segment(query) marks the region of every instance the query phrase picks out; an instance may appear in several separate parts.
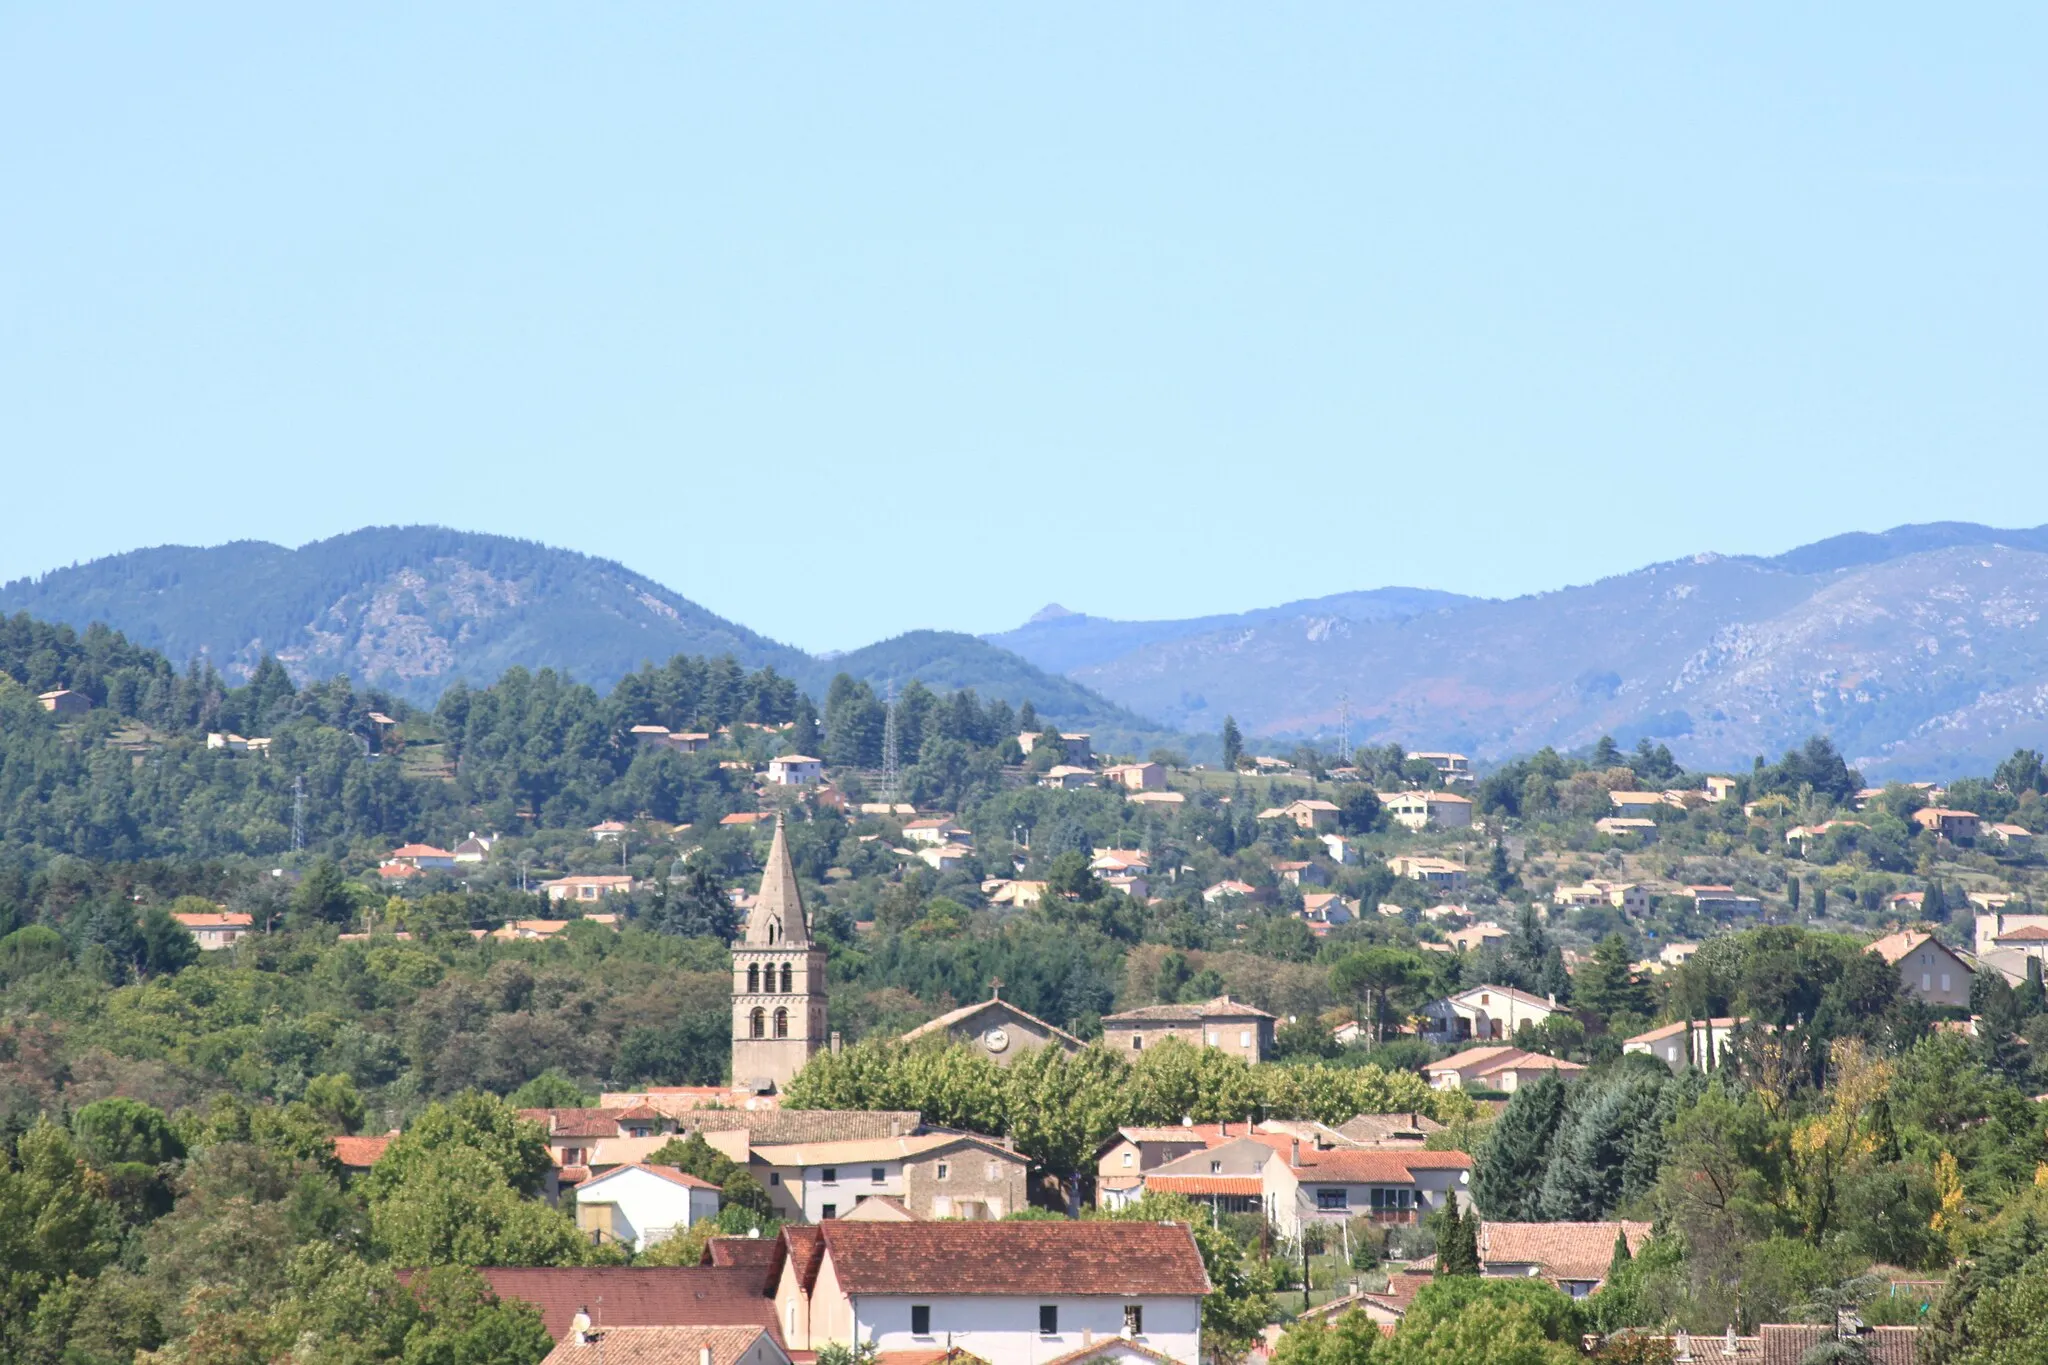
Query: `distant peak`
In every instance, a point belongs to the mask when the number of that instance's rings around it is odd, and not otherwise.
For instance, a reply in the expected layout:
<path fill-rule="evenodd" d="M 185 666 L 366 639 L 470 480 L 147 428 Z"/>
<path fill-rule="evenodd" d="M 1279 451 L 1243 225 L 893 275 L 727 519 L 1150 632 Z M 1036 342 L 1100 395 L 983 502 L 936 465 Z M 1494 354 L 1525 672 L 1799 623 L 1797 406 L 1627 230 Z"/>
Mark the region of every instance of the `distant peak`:
<path fill-rule="evenodd" d="M 1041 609 L 1028 620 L 1027 624 L 1042 623 L 1075 615 L 1077 614 L 1057 603 L 1051 603 Z"/>

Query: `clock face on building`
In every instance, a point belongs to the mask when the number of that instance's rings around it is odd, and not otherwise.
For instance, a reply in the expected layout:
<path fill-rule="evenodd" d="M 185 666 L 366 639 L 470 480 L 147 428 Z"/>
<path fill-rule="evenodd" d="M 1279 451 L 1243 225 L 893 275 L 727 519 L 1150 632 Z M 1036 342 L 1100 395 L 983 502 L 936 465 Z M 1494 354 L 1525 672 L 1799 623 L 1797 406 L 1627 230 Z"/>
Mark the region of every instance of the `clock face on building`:
<path fill-rule="evenodd" d="M 981 1039 L 986 1049 L 992 1053 L 1002 1053 L 1010 1044 L 1010 1037 L 1004 1028 L 997 1026 L 987 1030 Z"/>

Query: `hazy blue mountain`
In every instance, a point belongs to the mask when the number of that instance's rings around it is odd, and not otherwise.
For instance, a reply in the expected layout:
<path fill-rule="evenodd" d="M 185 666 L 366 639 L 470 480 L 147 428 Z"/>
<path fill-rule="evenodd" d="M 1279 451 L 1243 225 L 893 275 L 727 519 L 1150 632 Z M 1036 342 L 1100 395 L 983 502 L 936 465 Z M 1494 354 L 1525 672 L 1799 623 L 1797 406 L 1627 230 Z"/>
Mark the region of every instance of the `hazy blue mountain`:
<path fill-rule="evenodd" d="M 1161 621 L 1121 621 L 1072 612 L 1055 604 L 1046 607 L 1017 629 L 981 637 L 1050 671 L 1064 673 L 1102 665 L 1141 647 L 1299 617 L 1323 617 L 1362 622 L 1395 620 L 1467 604 L 1480 599 L 1429 589 L 1393 587 L 1343 593 L 1240 613 Z"/>
<path fill-rule="evenodd" d="M 178 662 L 205 657 L 230 679 L 243 680 L 266 652 L 274 654 L 300 679 L 340 672 L 428 704 L 454 679 L 486 683 L 514 665 L 562 670 L 603 690 L 645 661 L 659 662 L 677 653 L 734 656 L 748 667 L 772 666 L 820 697 L 833 674 L 843 669 L 881 686 L 919 678 L 938 689 L 972 685 L 981 695 L 1032 704 L 1061 725 L 1100 727 L 1106 736 L 1170 738 L 1083 687 L 969 635 L 918 632 L 826 661 L 759 635 L 616 563 L 527 541 L 433 527 L 370 528 L 293 549 L 251 540 L 211 548 L 161 547 L 113 556 L 0 586 L 0 614 L 20 612 L 81 627 L 100 620 Z"/>
<path fill-rule="evenodd" d="M 1212 733 L 1230 713 L 1250 732 L 1274 736 L 1336 735 L 1342 695 L 1348 695 L 1353 740 L 1398 740 L 1413 748 L 1455 747 L 1482 759 L 1590 743 L 1603 734 L 1664 739 L 1685 762 L 1735 767 L 1825 729 L 1872 774 L 1942 777 L 1987 767 L 2019 745 L 2048 746 L 2048 528 L 2018 532 L 1949 523 L 1832 540 L 1770 558 L 1700 555 L 1564 590 L 1367 623 L 1309 614 L 1146 645 L 1072 675 L 1108 697 L 1176 729 Z"/>

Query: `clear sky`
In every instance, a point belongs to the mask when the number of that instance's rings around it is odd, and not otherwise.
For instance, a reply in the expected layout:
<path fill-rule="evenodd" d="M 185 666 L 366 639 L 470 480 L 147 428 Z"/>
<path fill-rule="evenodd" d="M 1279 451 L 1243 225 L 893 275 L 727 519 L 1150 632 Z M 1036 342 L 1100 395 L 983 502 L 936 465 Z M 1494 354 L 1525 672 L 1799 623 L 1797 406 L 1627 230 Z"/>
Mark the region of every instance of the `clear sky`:
<path fill-rule="evenodd" d="M 1070 4 L 0 5 L 0 579 L 148 544 L 310 540 L 371 523 L 427 521 L 534 538 L 616 558 L 724 614 L 809 649 L 850 647 L 915 626 L 1000 630 L 1051 600 L 1109 616 L 1182 616 L 1393 583 L 1515 595 L 1701 550 L 1772 552 L 1840 531 L 1943 518 L 2048 523 L 2047 11 L 2038 6 Z"/>

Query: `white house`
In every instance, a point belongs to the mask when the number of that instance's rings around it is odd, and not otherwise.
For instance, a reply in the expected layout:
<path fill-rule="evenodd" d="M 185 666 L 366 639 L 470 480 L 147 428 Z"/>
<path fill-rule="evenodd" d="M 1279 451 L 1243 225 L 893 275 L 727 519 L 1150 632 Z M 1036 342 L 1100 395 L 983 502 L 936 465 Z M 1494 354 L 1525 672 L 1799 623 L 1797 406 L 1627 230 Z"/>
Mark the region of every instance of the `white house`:
<path fill-rule="evenodd" d="M 971 832 L 948 816 L 935 816 L 911 820 L 903 825 L 903 835 L 909 842 L 930 845 L 941 845 L 949 843 L 971 843 L 972 837 Z"/>
<path fill-rule="evenodd" d="M 1341 834 L 1327 833 L 1320 836 L 1327 853 L 1331 860 L 1340 866 L 1351 864 L 1355 860 L 1350 845 Z"/>
<path fill-rule="evenodd" d="M 719 1187 L 673 1167 L 636 1163 L 619 1166 L 583 1183 L 575 1190 L 577 1226 L 605 1240 L 629 1245 L 640 1252 L 705 1218 L 715 1217 L 721 1204 Z"/>
<path fill-rule="evenodd" d="M 1430 1003 L 1423 1010 L 1422 1036 L 1433 1041 L 1486 1040 L 1510 1040 L 1523 1022 L 1540 1026 L 1553 1015 L 1564 1011 L 1553 999 L 1545 999 L 1514 988 L 1495 985 L 1478 985 Z"/>
<path fill-rule="evenodd" d="M 799 754 L 782 756 L 771 759 L 768 765 L 767 780 L 774 785 L 796 786 L 821 782 L 824 776 L 822 760 Z"/>
<path fill-rule="evenodd" d="M 1041 1365 L 1116 1338 L 1186 1365 L 1201 1360 L 1201 1298 L 1212 1288 L 1191 1233 L 1184 1224 L 1100 1220 L 968 1223 L 837 1220 L 812 1228 L 785 1229 L 790 1248 L 776 1289 L 777 1319 L 787 1345 L 794 1351 L 814 1351 L 827 1344 L 871 1343 L 880 1353 L 958 1350 L 995 1365 Z"/>
<path fill-rule="evenodd" d="M 1653 1056 L 1676 1072 L 1682 1072 L 1690 1066 L 1703 1066 L 1711 1055 L 1716 1063 L 1725 1059 L 1732 1048 L 1735 1029 L 1748 1022 L 1746 1016 L 1691 1020 L 1691 1040 L 1688 1046 L 1687 1022 L 1675 1022 L 1626 1039 L 1623 1045 L 1624 1053 L 1640 1053 Z"/>
<path fill-rule="evenodd" d="M 1406 828 L 1418 830 L 1434 825 L 1443 828 L 1469 827 L 1472 822 L 1473 802 L 1468 798 L 1441 791 L 1417 791 L 1394 793 L 1379 793 L 1379 800 L 1390 819 Z"/>

